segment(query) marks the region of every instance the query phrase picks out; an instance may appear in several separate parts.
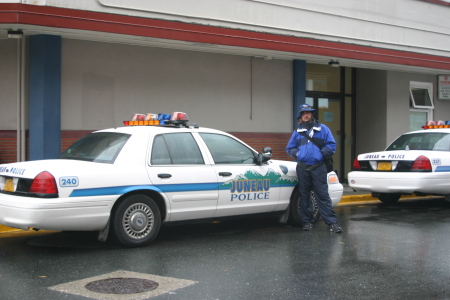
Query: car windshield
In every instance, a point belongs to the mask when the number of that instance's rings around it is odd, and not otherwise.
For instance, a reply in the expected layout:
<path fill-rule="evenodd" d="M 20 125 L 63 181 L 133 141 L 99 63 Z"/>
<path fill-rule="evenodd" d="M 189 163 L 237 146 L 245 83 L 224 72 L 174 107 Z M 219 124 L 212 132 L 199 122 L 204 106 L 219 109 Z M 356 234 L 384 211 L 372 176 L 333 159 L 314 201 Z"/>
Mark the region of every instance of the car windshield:
<path fill-rule="evenodd" d="M 98 133 L 92 133 L 88 134 L 76 142 L 60 155 L 59 159 L 70 159 L 112 164 L 115 160 L 124 145 L 130 136 L 129 134 L 105 132 L 100 132 Z"/>
<path fill-rule="evenodd" d="M 422 132 L 418 133 L 410 134 L 405 134 L 396 139 L 385 151 L 396 150 L 422 150 L 445 151 L 450 151 L 450 134 L 448 133 L 437 132 L 433 133 L 427 132 Z"/>

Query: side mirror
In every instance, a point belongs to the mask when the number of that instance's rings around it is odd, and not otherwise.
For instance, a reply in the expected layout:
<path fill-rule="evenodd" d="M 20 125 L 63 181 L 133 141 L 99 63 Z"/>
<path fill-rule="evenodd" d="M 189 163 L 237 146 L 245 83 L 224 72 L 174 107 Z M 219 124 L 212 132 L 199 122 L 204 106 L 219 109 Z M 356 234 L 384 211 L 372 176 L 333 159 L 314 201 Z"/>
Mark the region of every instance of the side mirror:
<path fill-rule="evenodd" d="M 270 147 L 265 147 L 262 149 L 262 153 L 267 154 L 271 156 L 273 151 L 272 150 Z"/>
<path fill-rule="evenodd" d="M 272 149 L 269 147 L 265 147 L 262 149 L 262 153 L 258 153 L 257 160 L 257 164 L 260 165 L 261 165 L 270 160 L 272 155 Z"/>

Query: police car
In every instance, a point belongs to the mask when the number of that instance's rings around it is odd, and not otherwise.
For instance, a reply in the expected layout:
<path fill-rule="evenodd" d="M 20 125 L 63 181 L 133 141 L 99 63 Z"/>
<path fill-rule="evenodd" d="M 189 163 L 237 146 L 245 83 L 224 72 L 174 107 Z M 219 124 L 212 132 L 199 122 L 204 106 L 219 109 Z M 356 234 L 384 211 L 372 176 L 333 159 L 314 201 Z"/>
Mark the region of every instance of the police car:
<path fill-rule="evenodd" d="M 272 150 L 266 147 L 260 154 L 238 139 L 222 131 L 200 127 L 195 124 L 189 124 L 186 113 L 176 112 L 172 114 L 136 114 L 131 121 L 124 121 L 124 127 L 101 130 L 88 134 L 73 144 L 57 159 L 13 163 L 0 165 L 0 224 L 21 229 L 37 229 L 71 231 L 99 231 L 99 240 L 111 239 L 127 247 L 143 246 L 151 242 L 157 235 L 161 225 L 194 220 L 211 220 L 226 217 L 271 213 L 280 215 L 280 221 L 301 224 L 299 212 L 299 195 L 297 187 L 296 163 L 270 159 Z M 328 176 L 330 195 L 334 206 L 340 201 L 344 189 L 332 171 Z M 315 204 L 313 193 L 310 200 Z"/>
<path fill-rule="evenodd" d="M 385 203 L 392 203 L 398 201 L 401 195 L 415 194 L 419 196 L 432 195 L 450 195 L 450 121 L 429 121 L 426 126 L 421 127 L 425 130 L 415 131 L 403 134 L 391 143 L 385 151 L 361 154 L 354 160 L 353 171 L 348 174 L 349 186 L 355 190 L 371 192 L 373 196 Z"/>

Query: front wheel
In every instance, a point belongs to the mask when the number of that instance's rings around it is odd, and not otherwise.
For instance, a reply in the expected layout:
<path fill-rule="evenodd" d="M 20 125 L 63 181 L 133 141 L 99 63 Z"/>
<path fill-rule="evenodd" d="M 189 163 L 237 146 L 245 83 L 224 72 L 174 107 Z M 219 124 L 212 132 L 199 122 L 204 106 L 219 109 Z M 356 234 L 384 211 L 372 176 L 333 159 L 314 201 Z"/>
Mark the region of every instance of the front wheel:
<path fill-rule="evenodd" d="M 111 219 L 111 231 L 113 239 L 120 244 L 127 247 L 138 247 L 146 245 L 153 241 L 156 237 L 159 231 L 161 223 L 161 218 L 160 211 L 157 205 L 150 197 L 143 195 L 133 195 L 124 199 L 113 211 Z"/>
<path fill-rule="evenodd" d="M 390 193 L 380 193 L 378 196 L 378 198 L 381 202 L 389 204 L 390 203 L 394 203 L 398 201 L 400 199 L 401 195 L 402 194 Z"/>
<path fill-rule="evenodd" d="M 292 225 L 297 226 L 301 226 L 303 225 L 303 221 L 300 215 L 300 194 L 298 190 L 298 188 L 296 188 L 293 194 L 292 199 L 290 205 L 290 213 L 289 220 Z M 320 216 L 314 192 L 311 192 L 310 198 L 311 204 L 313 208 L 313 223 L 317 222 Z"/>

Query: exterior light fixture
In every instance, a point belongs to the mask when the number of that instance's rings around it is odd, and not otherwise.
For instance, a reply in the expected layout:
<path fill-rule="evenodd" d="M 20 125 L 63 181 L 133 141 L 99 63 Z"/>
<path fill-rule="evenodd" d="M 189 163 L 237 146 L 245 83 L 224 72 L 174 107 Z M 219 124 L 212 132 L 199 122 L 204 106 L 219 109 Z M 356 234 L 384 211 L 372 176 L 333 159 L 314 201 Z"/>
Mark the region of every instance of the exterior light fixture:
<path fill-rule="evenodd" d="M 339 61 L 337 60 L 330 60 L 328 64 L 329 66 L 334 67 L 339 67 Z"/>
<path fill-rule="evenodd" d="M 18 31 L 14 31 L 10 30 L 12 31 L 8 31 L 8 38 L 13 39 L 21 39 L 23 36 L 23 32 L 19 30 Z"/>

